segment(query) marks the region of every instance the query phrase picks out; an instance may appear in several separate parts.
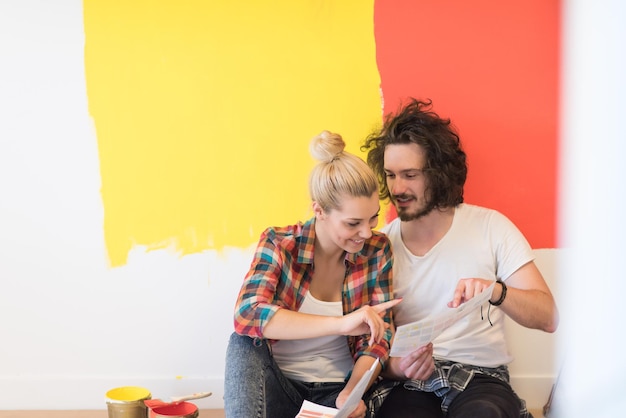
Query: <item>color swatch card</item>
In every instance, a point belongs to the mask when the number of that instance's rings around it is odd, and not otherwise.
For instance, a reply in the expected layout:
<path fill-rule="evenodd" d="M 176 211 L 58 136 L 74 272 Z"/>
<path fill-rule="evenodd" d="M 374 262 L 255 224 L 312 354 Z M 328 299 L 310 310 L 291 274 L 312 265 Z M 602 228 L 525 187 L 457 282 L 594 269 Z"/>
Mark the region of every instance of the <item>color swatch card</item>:
<path fill-rule="evenodd" d="M 338 409 L 334 408 L 328 407 L 314 403 L 305 399 L 298 414 L 295 418 L 332 418 L 336 416 Z"/>
<path fill-rule="evenodd" d="M 395 357 L 403 357 L 422 346 L 430 342 L 439 335 L 447 328 L 479 307 L 490 299 L 496 282 L 494 281 L 491 285 L 478 295 L 454 309 L 450 309 L 440 314 L 428 317 L 418 321 L 397 327 L 396 333 L 394 338 L 390 352 L 390 356 Z"/>

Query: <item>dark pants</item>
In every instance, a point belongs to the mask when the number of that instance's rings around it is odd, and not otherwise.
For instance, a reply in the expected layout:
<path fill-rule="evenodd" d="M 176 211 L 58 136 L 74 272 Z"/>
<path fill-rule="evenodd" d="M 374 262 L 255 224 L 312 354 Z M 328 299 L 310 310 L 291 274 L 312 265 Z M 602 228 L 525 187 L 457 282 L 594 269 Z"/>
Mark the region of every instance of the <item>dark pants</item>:
<path fill-rule="evenodd" d="M 510 418 L 520 418 L 520 400 L 507 383 L 487 375 L 477 374 L 473 378 L 466 389 L 455 397 L 450 406 L 446 415 L 441 411 L 441 399 L 434 393 L 405 389 L 403 385 L 396 386 L 387 397 L 375 418 Z"/>

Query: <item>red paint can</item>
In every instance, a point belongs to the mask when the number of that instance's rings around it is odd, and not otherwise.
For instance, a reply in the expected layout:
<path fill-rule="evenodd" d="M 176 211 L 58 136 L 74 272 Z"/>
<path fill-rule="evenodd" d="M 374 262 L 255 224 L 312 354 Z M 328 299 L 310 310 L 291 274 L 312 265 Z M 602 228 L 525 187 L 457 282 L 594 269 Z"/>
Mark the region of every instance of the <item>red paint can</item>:
<path fill-rule="evenodd" d="M 199 415 L 198 407 L 194 404 L 189 402 L 179 402 L 181 403 L 162 404 L 164 405 L 154 406 L 149 408 L 149 418 L 197 418 Z"/>

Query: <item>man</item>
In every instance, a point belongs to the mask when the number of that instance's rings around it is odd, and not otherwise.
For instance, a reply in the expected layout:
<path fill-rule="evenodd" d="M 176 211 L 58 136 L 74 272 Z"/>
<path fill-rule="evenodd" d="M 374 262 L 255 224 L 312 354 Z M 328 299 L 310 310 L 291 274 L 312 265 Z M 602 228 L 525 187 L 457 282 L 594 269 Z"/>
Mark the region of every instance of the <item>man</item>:
<path fill-rule="evenodd" d="M 400 111 L 387 117 L 381 131 L 368 137 L 363 147 L 368 153 L 368 161 L 380 179 L 380 199 L 391 199 L 399 216 L 382 230 L 390 237 L 394 254 L 394 287 L 396 296 L 403 300 L 394 310 L 395 326 L 403 325 L 458 306 L 481 292 L 496 281 L 489 303 L 450 326 L 431 343 L 402 358 L 391 357 L 384 373 L 386 380 L 375 391 L 370 406 L 377 418 L 430 417 L 529 417 L 525 404 L 510 387 L 507 364 L 512 360 L 506 345 L 504 330 L 505 314 L 525 327 L 554 332 L 558 324 L 558 312 L 551 292 L 534 262 L 534 257 L 528 242 L 511 221 L 497 211 L 463 203 L 463 190 L 467 173 L 466 155 L 449 119 L 440 118 L 432 109 L 432 103 L 412 99 Z"/>

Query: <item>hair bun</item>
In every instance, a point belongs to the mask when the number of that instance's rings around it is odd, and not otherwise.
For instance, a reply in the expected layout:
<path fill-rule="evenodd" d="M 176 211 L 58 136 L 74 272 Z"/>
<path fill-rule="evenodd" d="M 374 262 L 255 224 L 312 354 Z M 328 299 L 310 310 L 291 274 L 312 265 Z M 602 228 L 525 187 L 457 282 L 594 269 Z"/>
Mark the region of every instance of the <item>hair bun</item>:
<path fill-rule="evenodd" d="M 324 162 L 331 162 L 341 154 L 344 150 L 346 145 L 341 135 L 325 130 L 313 138 L 310 144 L 310 153 L 316 160 Z"/>

